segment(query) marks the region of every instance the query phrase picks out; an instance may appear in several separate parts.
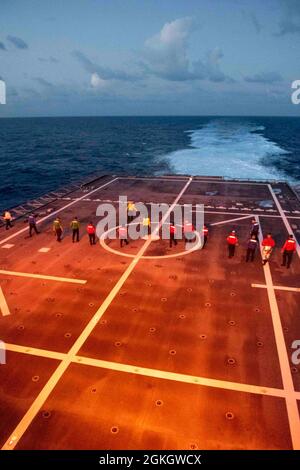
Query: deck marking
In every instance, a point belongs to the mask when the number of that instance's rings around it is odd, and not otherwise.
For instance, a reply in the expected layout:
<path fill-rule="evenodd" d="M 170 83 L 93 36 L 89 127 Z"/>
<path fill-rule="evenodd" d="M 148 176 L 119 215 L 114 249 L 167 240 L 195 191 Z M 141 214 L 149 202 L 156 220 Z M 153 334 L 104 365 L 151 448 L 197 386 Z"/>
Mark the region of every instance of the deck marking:
<path fill-rule="evenodd" d="M 38 348 L 19 345 L 9 343 L 5 343 L 6 350 L 9 351 L 26 354 L 31 355 L 59 360 L 63 360 L 67 354 L 54 351 L 46 350 Z"/>
<path fill-rule="evenodd" d="M 52 249 L 47 247 L 43 247 L 39 249 L 38 252 L 45 253 L 46 253 L 50 251 Z"/>
<path fill-rule="evenodd" d="M 27 411 L 2 448 L 4 450 L 12 450 L 16 445 L 30 425 L 37 414 L 76 355 L 99 321 L 118 293 L 151 243 L 151 237 L 143 245 L 136 256 L 128 266 L 122 275 L 89 322 L 84 329 L 71 348 L 66 356 L 57 368 L 39 394 Z M 153 235 L 157 233 L 162 225 L 174 208 L 194 178 L 190 177 L 180 192 L 171 206 L 153 232 Z"/>
<path fill-rule="evenodd" d="M 269 263 L 266 263 L 263 267 L 267 290 L 273 326 L 281 373 L 284 390 L 286 391 L 286 405 L 290 430 L 292 442 L 294 450 L 300 450 L 300 422 L 298 408 L 294 393 L 295 393 L 288 355 L 285 342 L 278 305 L 272 279 Z M 262 242 L 262 232 L 260 227 L 259 238 L 260 246 Z M 259 224 L 259 218 L 257 215 L 256 219 Z M 261 254 L 262 252 L 262 246 L 261 248 Z"/>
<path fill-rule="evenodd" d="M 280 286 L 275 286 L 274 284 L 273 289 L 278 290 L 289 291 L 296 292 L 300 292 L 300 288 L 296 287 Z M 263 284 L 251 284 L 252 287 L 257 288 L 268 288 L 268 286 Z"/>
<path fill-rule="evenodd" d="M 15 245 L 13 244 L 6 244 L 1 247 L 3 249 L 10 249 Z"/>
<path fill-rule="evenodd" d="M 86 284 L 88 280 L 84 280 L 72 278 L 59 277 L 46 275 L 29 273 L 19 272 L 12 271 L 0 270 L 0 274 L 21 277 L 33 278 L 49 280 L 62 282 L 80 284 Z"/>
<path fill-rule="evenodd" d="M 36 221 L 38 222 L 35 223 L 39 224 L 48 219 L 54 216 L 59 213 L 75 204 L 83 199 L 88 195 L 92 194 L 97 191 L 109 185 L 118 180 L 118 178 L 114 178 L 105 184 L 93 190 L 81 197 L 80 197 L 64 206 L 52 212 L 46 216 Z M 0 245 L 1 245 L 15 237 L 27 231 L 28 231 L 28 227 L 26 227 L 16 232 L 2 240 L 0 240 Z"/>
<path fill-rule="evenodd" d="M 10 314 L 10 313 L 5 297 L 2 289 L 0 285 L 0 310 L 2 311 L 2 315 L 5 316 L 11 315 Z"/>
<path fill-rule="evenodd" d="M 300 257 L 300 247 L 296 237 L 285 214 L 279 201 L 271 185 L 269 184 L 268 183 L 268 187 L 275 203 L 280 214 L 284 224 L 289 234 L 293 234 L 296 244 L 296 248 L 299 259 Z"/>
<path fill-rule="evenodd" d="M 251 213 L 250 215 L 240 217 L 226 220 L 218 222 L 212 223 L 209 225 L 214 226 L 224 224 L 231 222 L 237 221 L 240 220 L 248 219 L 248 218 L 252 217 Z"/>
<path fill-rule="evenodd" d="M 287 395 L 284 389 L 261 386 L 243 383 L 226 381 L 222 380 L 167 371 L 142 367 L 136 365 L 113 362 L 79 355 L 72 357 L 72 363 L 111 370 L 140 375 L 150 377 L 204 386 L 246 393 L 250 393 L 268 396 L 274 396 L 283 398 Z M 58 360 L 63 361 L 69 354 L 25 346 L 6 343 L 6 350 L 19 353 Z M 300 392 L 295 391 L 295 399 L 300 399 Z"/>

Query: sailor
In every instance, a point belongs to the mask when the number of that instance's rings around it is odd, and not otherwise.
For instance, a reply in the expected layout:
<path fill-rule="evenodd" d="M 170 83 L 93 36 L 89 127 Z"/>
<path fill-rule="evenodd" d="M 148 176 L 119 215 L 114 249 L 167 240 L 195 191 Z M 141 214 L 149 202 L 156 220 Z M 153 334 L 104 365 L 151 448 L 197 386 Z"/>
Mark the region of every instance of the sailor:
<path fill-rule="evenodd" d="M 122 248 L 124 242 L 127 246 L 128 244 L 128 238 L 127 227 L 124 225 L 123 225 L 119 227 L 119 231 L 120 247 Z"/>
<path fill-rule="evenodd" d="M 293 254 L 296 250 L 296 242 L 292 234 L 291 233 L 283 246 L 281 251 L 283 255 L 283 257 L 281 266 L 285 266 L 288 268 L 290 267 L 292 260 Z"/>
<path fill-rule="evenodd" d="M 71 223 L 70 226 L 72 230 L 72 242 L 74 243 L 76 239 L 76 242 L 79 242 L 79 229 L 80 225 L 77 217 L 74 217 L 74 218 Z"/>
<path fill-rule="evenodd" d="M 147 235 L 149 236 L 151 232 L 151 222 L 149 217 L 148 216 L 143 218 L 142 227 L 143 225 L 143 236 L 145 237 Z"/>
<path fill-rule="evenodd" d="M 8 230 L 8 229 L 13 227 L 12 222 L 12 217 L 11 213 L 7 210 L 6 210 L 3 215 L 4 223 L 5 221 L 6 230 Z"/>
<path fill-rule="evenodd" d="M 195 232 L 195 229 L 192 223 L 187 220 L 185 220 L 183 228 L 183 232 L 186 242 L 192 242 L 195 237 L 194 230 Z"/>
<path fill-rule="evenodd" d="M 58 217 L 54 220 L 53 225 L 53 230 L 57 238 L 57 241 L 60 242 L 61 242 L 62 232 L 63 232 L 63 228 L 61 224 L 61 221 L 59 217 Z"/>
<path fill-rule="evenodd" d="M 87 228 L 86 228 L 89 238 L 90 245 L 95 245 L 96 243 L 96 228 L 92 222 L 90 222 L 87 226 Z"/>
<path fill-rule="evenodd" d="M 252 220 L 252 224 L 250 234 L 251 239 L 252 238 L 253 234 L 258 241 L 259 228 L 259 224 L 258 221 L 254 218 Z"/>
<path fill-rule="evenodd" d="M 177 230 L 176 226 L 172 223 L 170 225 L 170 248 L 171 248 L 174 242 L 175 247 L 176 245 L 177 247 L 177 243 L 176 234 Z"/>
<path fill-rule="evenodd" d="M 203 241 L 204 239 L 202 248 L 203 250 L 206 244 L 208 239 L 208 235 L 209 231 L 207 226 L 204 223 L 202 231 L 203 235 Z"/>
<path fill-rule="evenodd" d="M 246 258 L 246 262 L 248 262 L 250 258 L 251 262 L 255 261 L 254 260 L 255 253 L 258 245 L 257 234 L 256 235 L 255 233 L 251 235 L 251 237 L 248 242 L 247 249 Z"/>
<path fill-rule="evenodd" d="M 136 214 L 137 210 L 135 205 L 133 201 L 128 201 L 127 208 L 127 222 L 130 223 L 134 218 Z"/>
<path fill-rule="evenodd" d="M 227 238 L 228 250 L 228 257 L 231 258 L 234 256 L 236 246 L 238 246 L 238 239 L 236 235 L 236 233 L 233 229 Z"/>
<path fill-rule="evenodd" d="M 32 237 L 32 231 L 34 230 L 36 234 L 37 234 L 41 233 L 37 230 L 36 222 L 36 218 L 35 214 L 30 214 L 28 218 L 29 232 L 29 236 Z"/>
<path fill-rule="evenodd" d="M 273 238 L 272 237 L 271 233 L 268 233 L 266 237 L 263 239 L 262 246 L 262 264 L 264 265 L 268 262 L 274 247 L 275 247 L 275 242 Z"/>

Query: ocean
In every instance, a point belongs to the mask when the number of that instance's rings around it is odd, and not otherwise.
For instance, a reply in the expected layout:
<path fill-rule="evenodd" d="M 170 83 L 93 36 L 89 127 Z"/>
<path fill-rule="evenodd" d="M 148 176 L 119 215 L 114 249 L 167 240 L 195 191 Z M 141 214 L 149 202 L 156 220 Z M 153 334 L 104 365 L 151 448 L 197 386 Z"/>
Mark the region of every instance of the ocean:
<path fill-rule="evenodd" d="M 95 171 L 111 174 L 151 175 L 172 174 L 213 175 L 237 178 L 272 179 L 284 179 L 292 183 L 300 183 L 300 118 L 276 117 L 211 117 L 82 117 L 50 118 L 24 118 L 0 119 L 0 170 L 2 183 L 0 189 L 0 210 L 13 207 L 71 182 L 78 181 Z"/>

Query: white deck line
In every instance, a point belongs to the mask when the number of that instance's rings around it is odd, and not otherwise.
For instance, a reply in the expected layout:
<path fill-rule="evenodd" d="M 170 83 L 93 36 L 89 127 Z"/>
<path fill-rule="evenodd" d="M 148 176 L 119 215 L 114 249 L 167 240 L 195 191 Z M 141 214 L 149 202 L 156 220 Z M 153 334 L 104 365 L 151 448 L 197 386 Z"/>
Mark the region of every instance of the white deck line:
<path fill-rule="evenodd" d="M 212 223 L 209 225 L 214 226 L 224 224 L 231 222 L 232 222 L 236 221 L 241 220 L 247 219 L 253 216 L 251 215 L 246 215 L 248 216 L 244 216 L 236 218 L 226 220 L 218 222 Z"/>
<path fill-rule="evenodd" d="M 272 287 L 276 290 L 288 291 L 295 292 L 300 292 L 300 288 L 295 287 L 281 286 L 274 286 Z M 267 285 L 261 284 L 251 284 L 252 287 L 257 288 L 267 288 Z"/>
<path fill-rule="evenodd" d="M 23 277 L 41 279 L 56 281 L 68 283 L 79 284 L 85 284 L 88 282 L 85 280 L 77 279 L 73 278 L 69 278 L 61 277 L 46 275 L 29 273 L 19 272 L 12 271 L 0 270 L 0 274 L 21 277 Z"/>
<path fill-rule="evenodd" d="M 144 376 L 197 385 L 222 389 L 232 391 L 284 398 L 286 394 L 285 390 L 277 388 L 221 380 L 198 376 L 142 367 L 130 364 L 125 364 L 77 355 L 71 361 L 77 364 L 101 368 Z M 5 343 L 6 351 L 9 351 L 58 360 L 61 361 L 67 357 L 67 354 L 63 353 L 31 347 Z M 300 392 L 295 392 L 295 398 L 300 400 Z"/>
<path fill-rule="evenodd" d="M 10 311 L 8 306 L 2 289 L 0 285 L 0 311 L 1 311 L 3 316 L 7 316 L 10 315 Z"/>
<path fill-rule="evenodd" d="M 72 361 L 103 315 L 120 290 L 151 243 L 151 237 L 144 244 L 139 251 L 101 305 L 75 342 L 66 356 L 59 365 L 39 394 L 3 446 L 1 450 L 10 450 L 14 449 L 16 445 L 24 434 L 39 411 Z M 190 177 L 178 195 L 170 208 L 162 219 L 160 223 L 152 234 L 156 233 L 172 211 L 192 181 Z"/>
<path fill-rule="evenodd" d="M 285 396 L 289 424 L 292 442 L 294 450 L 300 450 L 300 422 L 297 402 L 295 398 L 295 393 L 291 371 L 290 365 L 283 332 L 280 315 L 272 279 L 269 263 L 268 263 L 263 266 L 268 296 L 275 338 L 279 361 L 280 368 L 284 390 L 286 391 L 286 398 Z M 262 241 L 262 235 L 260 229 L 259 236 L 260 245 Z M 256 219 L 259 223 L 259 218 L 257 215 Z"/>
<path fill-rule="evenodd" d="M 300 259 L 300 247 L 298 242 L 288 220 L 286 215 L 283 210 L 281 205 L 276 195 L 273 190 L 272 186 L 269 184 L 268 183 L 268 187 L 275 203 L 282 219 L 285 226 L 289 234 L 293 234 L 296 242 L 296 247 L 298 256 Z"/>
<path fill-rule="evenodd" d="M 35 223 L 39 224 L 52 217 L 75 204 L 85 198 L 89 195 L 94 193 L 109 185 L 118 180 L 118 178 L 114 178 L 108 182 L 84 195 L 67 204 L 61 208 L 54 211 L 50 214 L 36 221 L 38 222 Z M 0 240 L 0 245 L 1 245 L 8 241 L 25 232 L 28 232 L 28 228 L 26 225 L 26 227 L 16 232 L 2 240 Z"/>

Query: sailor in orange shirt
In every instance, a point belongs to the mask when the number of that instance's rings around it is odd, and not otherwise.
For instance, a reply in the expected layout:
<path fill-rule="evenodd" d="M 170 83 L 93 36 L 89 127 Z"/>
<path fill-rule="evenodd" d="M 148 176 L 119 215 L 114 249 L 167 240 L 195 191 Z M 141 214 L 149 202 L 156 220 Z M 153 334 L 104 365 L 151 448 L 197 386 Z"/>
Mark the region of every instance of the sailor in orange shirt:
<path fill-rule="evenodd" d="M 122 248 L 124 242 L 127 246 L 128 244 L 128 238 L 127 227 L 124 225 L 123 225 L 119 227 L 119 231 L 120 247 Z"/>
<path fill-rule="evenodd" d="M 208 232 L 209 232 L 208 228 L 204 223 L 202 231 L 204 240 L 203 243 L 202 249 L 204 249 L 205 246 L 207 242 L 208 238 Z"/>
<path fill-rule="evenodd" d="M 177 244 L 176 234 L 177 230 L 176 227 L 172 222 L 170 225 L 170 248 L 171 248 L 174 242 L 175 247 Z"/>
<path fill-rule="evenodd" d="M 228 257 L 231 258 L 234 256 L 236 246 L 238 246 L 238 239 L 236 235 L 236 232 L 233 230 L 227 238 L 228 250 Z"/>
<path fill-rule="evenodd" d="M 291 233 L 282 248 L 282 250 L 283 258 L 281 266 L 285 266 L 288 268 L 290 267 L 292 260 L 293 254 L 296 250 L 296 242 L 294 239 L 293 235 Z"/>
<path fill-rule="evenodd" d="M 269 260 L 269 259 L 274 247 L 275 247 L 275 242 L 273 238 L 272 237 L 271 233 L 268 233 L 266 237 L 263 239 L 262 246 L 262 264 L 265 265 Z"/>
<path fill-rule="evenodd" d="M 95 245 L 96 243 L 96 228 L 92 222 L 90 222 L 87 226 L 87 228 L 86 228 L 89 238 L 90 245 Z"/>
<path fill-rule="evenodd" d="M 192 223 L 187 220 L 184 222 L 183 231 L 186 242 L 192 242 L 195 238 L 195 234 L 193 233 L 195 230 L 195 229 Z"/>

